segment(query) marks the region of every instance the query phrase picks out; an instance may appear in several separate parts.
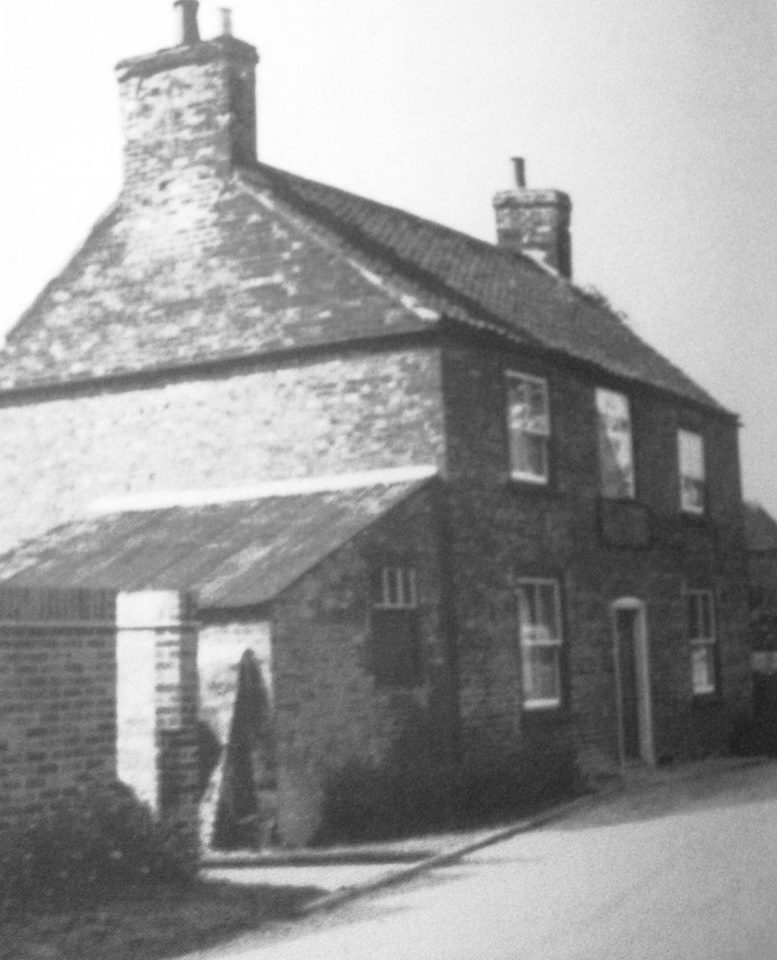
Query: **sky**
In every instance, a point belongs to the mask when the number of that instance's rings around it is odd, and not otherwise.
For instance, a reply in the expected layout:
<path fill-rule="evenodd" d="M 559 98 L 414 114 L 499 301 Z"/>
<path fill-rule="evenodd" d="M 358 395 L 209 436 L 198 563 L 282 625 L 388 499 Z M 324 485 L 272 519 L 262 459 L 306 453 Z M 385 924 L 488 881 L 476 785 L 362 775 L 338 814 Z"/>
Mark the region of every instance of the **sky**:
<path fill-rule="evenodd" d="M 777 512 L 777 0 L 457 0 L 233 0 L 235 34 L 259 47 L 259 155 L 267 162 L 411 211 L 485 239 L 494 240 L 492 193 L 512 186 L 510 156 L 526 157 L 529 186 L 565 189 L 573 200 L 573 268 L 577 283 L 596 286 L 626 315 L 634 329 L 742 418 L 741 446 L 745 495 Z M 176 29 L 171 0 L 3 0 L 0 16 L 0 263 L 0 336 L 10 327 L 48 279 L 58 272 L 120 188 L 120 136 L 114 65 L 119 59 L 175 43 Z M 201 0 L 200 23 L 204 37 L 218 33 L 220 3 Z"/>

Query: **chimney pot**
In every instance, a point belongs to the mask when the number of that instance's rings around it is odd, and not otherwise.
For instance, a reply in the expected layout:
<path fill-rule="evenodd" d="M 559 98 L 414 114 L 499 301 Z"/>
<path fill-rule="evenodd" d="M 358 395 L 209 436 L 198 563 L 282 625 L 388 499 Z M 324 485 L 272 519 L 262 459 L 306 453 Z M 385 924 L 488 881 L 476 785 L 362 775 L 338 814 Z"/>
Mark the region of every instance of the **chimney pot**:
<path fill-rule="evenodd" d="M 526 186 L 526 176 L 525 159 L 521 157 L 514 157 L 512 160 L 514 167 L 514 173 L 516 185 L 519 189 L 524 189 Z"/>
<path fill-rule="evenodd" d="M 221 22 L 221 36 L 233 36 L 233 12 L 231 8 L 227 7 L 220 8 Z"/>
<path fill-rule="evenodd" d="M 200 37 L 198 23 L 198 9 L 199 5 L 198 0 L 175 0 L 174 7 L 178 9 L 180 21 L 180 28 L 179 43 L 182 45 L 191 45 L 200 42 Z"/>

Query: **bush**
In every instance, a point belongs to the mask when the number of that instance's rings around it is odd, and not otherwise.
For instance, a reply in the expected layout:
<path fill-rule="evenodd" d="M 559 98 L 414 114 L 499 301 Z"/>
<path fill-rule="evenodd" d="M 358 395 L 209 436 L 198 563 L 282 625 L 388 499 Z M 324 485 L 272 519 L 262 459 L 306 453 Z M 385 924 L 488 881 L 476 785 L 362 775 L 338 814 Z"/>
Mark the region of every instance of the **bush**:
<path fill-rule="evenodd" d="M 156 821 L 148 807 L 140 803 L 130 789 L 120 782 L 106 786 L 94 785 L 66 794 L 42 812 L 0 829 L 0 918 L 34 908 L 75 907 L 111 897 L 156 880 L 189 880 L 195 876 L 198 863 L 197 846 L 174 824 Z"/>
<path fill-rule="evenodd" d="M 470 752 L 471 759 L 463 764 L 457 763 L 450 753 L 435 750 L 432 740 L 416 733 L 405 735 L 384 762 L 380 764 L 354 759 L 331 773 L 325 784 L 322 825 L 316 840 L 319 844 L 355 840 L 374 840 L 398 837 L 422 830 L 462 827 L 492 822 L 501 818 L 524 815 L 579 791 L 580 784 L 572 749 L 547 744 L 529 745 L 511 750 L 486 741 Z"/>

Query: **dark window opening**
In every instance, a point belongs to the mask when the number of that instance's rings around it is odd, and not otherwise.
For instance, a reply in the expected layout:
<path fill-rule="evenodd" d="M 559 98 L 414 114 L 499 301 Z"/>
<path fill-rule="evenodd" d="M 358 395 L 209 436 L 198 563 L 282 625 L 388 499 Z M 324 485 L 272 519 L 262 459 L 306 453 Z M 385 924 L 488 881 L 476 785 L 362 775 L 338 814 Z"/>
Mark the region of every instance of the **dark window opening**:
<path fill-rule="evenodd" d="M 411 687 L 422 683 L 421 635 L 417 602 L 416 571 L 412 566 L 383 566 L 374 572 L 372 594 L 371 629 L 371 668 L 378 687 Z"/>

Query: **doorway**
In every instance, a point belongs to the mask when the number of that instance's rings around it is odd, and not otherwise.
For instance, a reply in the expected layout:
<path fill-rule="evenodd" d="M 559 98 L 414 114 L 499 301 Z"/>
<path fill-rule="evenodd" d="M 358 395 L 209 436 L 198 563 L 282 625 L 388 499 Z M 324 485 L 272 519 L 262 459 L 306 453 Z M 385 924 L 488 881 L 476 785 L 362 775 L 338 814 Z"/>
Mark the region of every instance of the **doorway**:
<path fill-rule="evenodd" d="M 612 604 L 613 646 L 619 758 L 621 765 L 637 761 L 651 764 L 655 763 L 650 685 L 648 636 L 644 602 L 634 598 L 622 598 Z"/>

